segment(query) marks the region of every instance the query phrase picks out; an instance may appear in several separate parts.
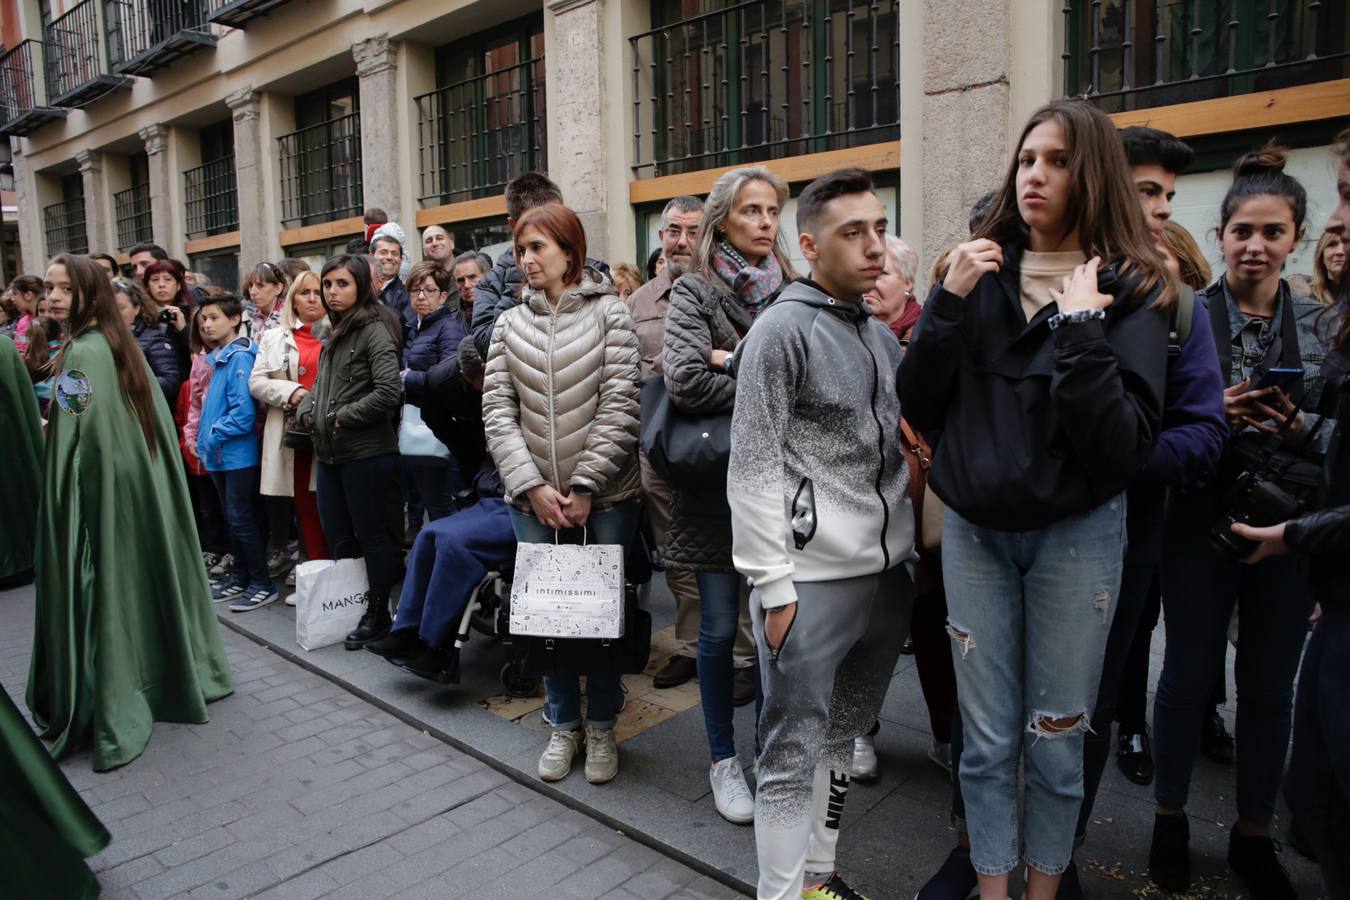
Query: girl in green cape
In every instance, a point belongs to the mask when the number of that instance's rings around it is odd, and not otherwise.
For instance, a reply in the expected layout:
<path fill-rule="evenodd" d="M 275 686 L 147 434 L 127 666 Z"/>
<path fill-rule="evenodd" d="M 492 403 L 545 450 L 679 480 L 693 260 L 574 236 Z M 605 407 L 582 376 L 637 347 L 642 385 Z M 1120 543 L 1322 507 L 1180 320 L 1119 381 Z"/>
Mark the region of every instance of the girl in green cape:
<path fill-rule="evenodd" d="M 155 721 L 207 722 L 206 704 L 231 692 L 227 660 L 218 630 L 170 413 L 130 330 L 122 321 L 104 269 L 86 258 L 63 253 L 54 258 L 45 276 L 49 296 L 69 304 L 70 338 L 56 361 L 35 551 L 36 615 L 34 645 L 26 701 L 57 759 L 91 745 L 94 770 L 108 770 L 133 760 L 143 751 Z"/>
<path fill-rule="evenodd" d="M 6 436 L 0 443 L 0 471 L 6 472 L 6 489 L 0 492 L 0 589 L 27 582 L 32 576 L 35 527 L 41 474 L 40 470 L 43 442 L 39 412 L 28 371 L 18 350 L 8 337 L 0 337 L 0 433 Z"/>

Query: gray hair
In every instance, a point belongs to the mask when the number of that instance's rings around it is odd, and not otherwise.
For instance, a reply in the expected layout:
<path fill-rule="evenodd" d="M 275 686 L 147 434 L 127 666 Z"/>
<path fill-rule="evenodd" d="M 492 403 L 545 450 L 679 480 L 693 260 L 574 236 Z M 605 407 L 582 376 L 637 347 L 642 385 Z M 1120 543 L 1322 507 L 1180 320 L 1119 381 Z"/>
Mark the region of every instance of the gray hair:
<path fill-rule="evenodd" d="M 452 270 L 467 262 L 474 262 L 481 275 L 486 275 L 492 266 L 485 255 L 471 250 L 459 254 L 454 259 L 451 266 Z"/>
<path fill-rule="evenodd" d="M 661 214 L 659 227 L 662 231 L 668 226 L 670 214 L 700 212 L 704 209 L 704 202 L 695 196 L 684 195 L 675 197 L 668 201 Z"/>
<path fill-rule="evenodd" d="M 751 181 L 763 181 L 775 190 L 781 213 L 789 197 L 788 184 L 762 165 L 734 169 L 725 173 L 716 180 L 703 205 L 704 216 L 692 254 L 690 270 L 706 273 L 711 272 L 712 249 L 717 236 L 717 226 L 727 219 L 739 193 Z M 780 225 L 775 238 L 773 252 L 782 270 L 785 282 L 796 277 Z"/>
<path fill-rule="evenodd" d="M 399 249 L 401 259 L 404 254 L 404 248 L 402 242 L 396 237 L 388 233 L 380 233 L 373 236 L 369 244 L 370 254 L 373 258 L 375 249 L 380 243 L 391 243 Z"/>
<path fill-rule="evenodd" d="M 912 246 L 902 238 L 892 235 L 887 235 L 886 240 L 887 253 L 894 262 L 901 277 L 912 282 L 916 281 L 919 262 L 918 254 Z"/>

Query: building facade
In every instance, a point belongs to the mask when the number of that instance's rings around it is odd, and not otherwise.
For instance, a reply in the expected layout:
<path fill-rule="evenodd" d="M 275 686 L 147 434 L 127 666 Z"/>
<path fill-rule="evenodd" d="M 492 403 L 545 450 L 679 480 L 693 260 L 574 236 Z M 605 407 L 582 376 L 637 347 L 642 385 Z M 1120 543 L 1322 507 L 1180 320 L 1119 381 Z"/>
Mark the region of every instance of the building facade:
<path fill-rule="evenodd" d="M 1191 140 L 1200 151 L 1198 170 L 1181 181 L 1178 218 L 1199 236 L 1215 224 L 1223 171 L 1237 154 L 1274 133 L 1297 149 L 1293 170 L 1306 180 L 1315 216 L 1334 196 L 1326 147 L 1350 114 L 1350 25 L 1345 4 L 1303 0 L 1057 0 L 744 0 L 278 0 L 4 0 L 0 5 L 0 134 L 9 138 L 19 269 L 40 273 L 47 258 L 60 251 L 121 253 L 147 239 L 228 287 L 256 262 L 295 255 L 319 261 L 362 232 L 362 210 L 379 206 L 408 230 L 443 224 L 461 249 L 501 245 L 507 238 L 501 187 L 521 170 L 547 170 L 584 221 L 594 256 L 641 262 L 654 244 L 656 217 L 669 196 L 704 192 L 725 167 L 763 162 L 799 188 L 813 177 L 844 164 L 872 170 L 898 230 L 919 247 L 925 264 L 965 231 L 966 209 L 1001 177 L 1021 125 L 1036 106 L 1056 96 L 1085 96 L 1124 124 L 1151 123 Z"/>

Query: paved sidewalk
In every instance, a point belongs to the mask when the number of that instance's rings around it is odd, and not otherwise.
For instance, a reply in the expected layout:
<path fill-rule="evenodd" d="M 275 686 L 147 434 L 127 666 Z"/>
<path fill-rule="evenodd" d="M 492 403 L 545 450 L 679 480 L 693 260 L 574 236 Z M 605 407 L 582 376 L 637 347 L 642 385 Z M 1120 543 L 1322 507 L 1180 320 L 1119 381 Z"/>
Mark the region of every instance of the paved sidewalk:
<path fill-rule="evenodd" d="M 582 812 L 551 799 L 371 705 L 328 678 L 309 672 L 229 629 L 222 629 L 236 692 L 209 707 L 211 721 L 202 725 L 158 724 L 143 756 L 111 773 L 93 773 L 87 753 L 62 762 L 63 770 L 112 833 L 112 843 L 90 862 L 109 898 L 285 898 L 347 897 L 359 899 L 481 896 L 502 900 L 538 896 L 553 898 L 730 898 L 737 893 Z M 28 587 L 0 593 L 0 680 L 22 709 L 32 635 L 33 593 Z"/>
<path fill-rule="evenodd" d="M 574 777 L 544 788 L 629 834 L 752 894 L 756 871 L 753 829 L 723 822 L 713 808 L 708 780 L 708 752 L 701 708 L 687 697 L 695 682 L 675 691 L 649 691 L 645 676 L 627 676 L 630 700 L 619 722 L 621 772 L 615 783 L 596 787 Z M 506 701 L 498 675 L 505 657 L 501 648 L 475 636 L 462 655 L 462 684 L 444 687 L 414 677 L 368 652 L 347 652 L 339 645 L 305 653 L 294 642 L 294 609 L 278 603 L 250 614 L 220 613 L 225 625 L 249 634 L 408 721 L 531 783 L 546 736 L 535 701 Z M 927 759 L 932 736 L 912 657 L 901 657 L 881 714 L 882 727 L 876 742 L 883 767 L 880 782 L 850 787 L 839 844 L 840 862 L 852 885 L 875 900 L 912 897 L 945 858 L 955 840 L 949 824 L 950 782 L 945 772 Z M 1145 874 L 1153 819 L 1152 791 L 1126 781 L 1112 761 L 1107 768 L 1086 843 L 1076 857 L 1088 897 L 1107 898 L 1159 895 Z M 1228 876 L 1225 861 L 1229 829 L 1234 819 L 1233 769 L 1196 759 L 1190 808 L 1196 897 L 1238 897 L 1240 885 Z M 673 619 L 674 601 L 658 575 L 649 600 L 656 631 L 650 674 L 664 663 L 658 654 Z M 1281 855 L 1302 898 L 1324 893 L 1315 868 L 1288 849 Z M 736 710 L 736 742 L 753 788 L 753 705 Z M 1161 664 L 1162 628 L 1155 633 L 1153 682 Z M 682 711 L 652 713 L 654 701 Z M 1224 712 L 1232 726 L 1232 702 Z"/>

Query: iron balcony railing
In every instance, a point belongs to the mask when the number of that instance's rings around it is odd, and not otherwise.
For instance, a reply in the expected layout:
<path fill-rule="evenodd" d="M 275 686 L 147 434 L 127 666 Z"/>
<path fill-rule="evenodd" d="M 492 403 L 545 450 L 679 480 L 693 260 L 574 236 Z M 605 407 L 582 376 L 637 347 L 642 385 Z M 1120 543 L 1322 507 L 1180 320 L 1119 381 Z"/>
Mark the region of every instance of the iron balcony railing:
<path fill-rule="evenodd" d="M 1062 55 L 1065 96 L 1086 98 L 1105 111 L 1115 112 L 1260 91 L 1350 76 L 1350 5 L 1320 0 L 1068 0 L 1063 5 L 1065 42 Z"/>
<path fill-rule="evenodd" d="M 29 134 L 44 123 L 66 117 L 67 110 L 52 107 L 48 98 L 49 93 L 43 61 L 43 47 L 41 41 L 25 40 L 0 55 L 0 136 Z"/>
<path fill-rule="evenodd" d="M 184 171 L 187 229 L 189 235 L 215 235 L 235 230 L 238 226 L 238 213 L 235 156 L 229 155 Z"/>
<path fill-rule="evenodd" d="M 49 256 L 64 252 L 82 254 L 89 252 L 85 224 L 85 210 L 83 196 L 75 196 L 61 202 L 43 208 L 43 212 L 47 251 Z"/>
<path fill-rule="evenodd" d="M 523 171 L 546 169 L 545 93 L 544 62 L 543 56 L 453 84 L 415 98 L 418 107 L 420 188 L 419 199 L 425 202 L 445 203 L 500 193 L 502 186 Z"/>
<path fill-rule="evenodd" d="M 892 140 L 899 136 L 899 39 L 898 0 L 749 0 L 717 11 L 695 16 L 631 37 L 635 169 L 660 175 Z"/>
<path fill-rule="evenodd" d="M 352 113 L 279 137 L 283 221 L 307 224 L 333 219 L 359 212 L 363 204 L 359 113 Z"/>
<path fill-rule="evenodd" d="M 139 243 L 152 241 L 152 226 L 149 183 L 141 183 L 113 195 L 117 238 L 119 249 L 125 250 Z"/>
<path fill-rule="evenodd" d="M 82 107 L 116 89 L 130 86 L 131 80 L 126 77 L 112 74 L 107 63 L 107 51 L 100 22 L 98 0 L 84 0 L 45 27 L 47 55 L 47 74 L 54 104 L 69 107 Z"/>
<path fill-rule="evenodd" d="M 268 13 L 290 0 L 209 0 L 209 22 L 230 27 L 245 28 L 252 20 Z"/>
<path fill-rule="evenodd" d="M 214 46 L 216 39 L 210 30 L 207 18 L 207 0 L 107 0 L 105 7 L 109 51 L 114 71 L 127 75 L 147 75 L 178 58 L 203 47 Z"/>

